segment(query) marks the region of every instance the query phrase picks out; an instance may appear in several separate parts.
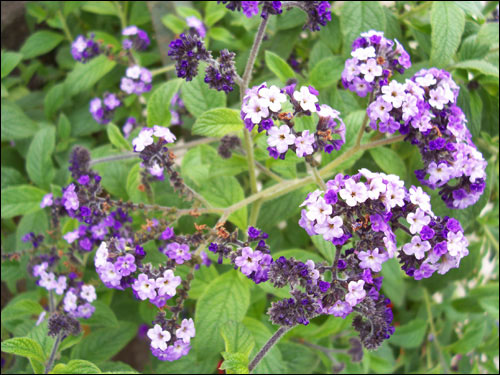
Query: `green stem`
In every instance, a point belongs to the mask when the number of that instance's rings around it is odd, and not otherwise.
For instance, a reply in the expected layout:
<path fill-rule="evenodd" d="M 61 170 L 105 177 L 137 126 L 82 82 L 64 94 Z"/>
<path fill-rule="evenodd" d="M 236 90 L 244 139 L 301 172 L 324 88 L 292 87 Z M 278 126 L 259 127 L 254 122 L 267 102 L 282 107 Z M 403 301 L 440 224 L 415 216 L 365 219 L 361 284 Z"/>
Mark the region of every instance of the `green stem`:
<path fill-rule="evenodd" d="M 256 355 L 250 363 L 248 368 L 250 373 L 252 372 L 269 351 L 281 338 L 287 332 L 295 326 L 281 326 L 273 335 L 264 345 L 261 349 Z"/>
<path fill-rule="evenodd" d="M 153 77 L 160 74 L 168 72 L 175 69 L 175 65 L 171 64 L 173 65 L 167 65 L 163 67 L 151 70 L 151 73 Z"/>
<path fill-rule="evenodd" d="M 431 306 L 431 302 L 429 294 L 426 288 L 424 288 L 424 297 L 428 318 L 428 322 L 431 332 L 433 336 L 433 342 L 438 352 L 441 364 L 442 369 L 445 374 L 449 373 L 449 368 L 443 354 L 442 348 L 439 342 L 437 332 L 434 324 Z"/>
<path fill-rule="evenodd" d="M 120 3 L 118 2 L 120 1 L 115 1 L 113 2 L 117 11 L 118 16 L 120 20 L 122 30 L 126 28 L 127 26 L 126 14 L 124 13 Z"/>
<path fill-rule="evenodd" d="M 312 170 L 314 178 L 317 184 L 322 190 L 326 191 L 327 189 L 325 182 L 323 180 L 319 174 L 319 173 L 316 167 L 313 167 Z"/>
<path fill-rule="evenodd" d="M 53 364 L 55 359 L 55 355 L 56 355 L 60 344 L 62 340 L 62 333 L 59 333 L 57 336 L 52 348 L 50 356 L 45 368 L 44 374 L 48 374 L 52 369 Z"/>
<path fill-rule="evenodd" d="M 64 16 L 61 11 L 62 10 L 58 10 L 57 13 L 58 17 L 60 21 L 64 32 L 66 37 L 70 43 L 72 43 L 74 39 L 73 38 L 70 30 L 69 29 Z"/>
<path fill-rule="evenodd" d="M 249 220 L 249 226 L 256 226 L 258 218 L 263 201 L 261 200 L 257 200 L 252 207 L 251 214 Z"/>
<path fill-rule="evenodd" d="M 365 129 L 369 118 L 367 112 L 366 112 L 361 126 L 356 139 L 355 143 L 355 147 L 356 147 L 360 146 L 363 135 L 365 133 Z M 373 100 L 373 95 L 374 97 L 373 90 L 370 94 L 368 105 L 370 105 Z"/>

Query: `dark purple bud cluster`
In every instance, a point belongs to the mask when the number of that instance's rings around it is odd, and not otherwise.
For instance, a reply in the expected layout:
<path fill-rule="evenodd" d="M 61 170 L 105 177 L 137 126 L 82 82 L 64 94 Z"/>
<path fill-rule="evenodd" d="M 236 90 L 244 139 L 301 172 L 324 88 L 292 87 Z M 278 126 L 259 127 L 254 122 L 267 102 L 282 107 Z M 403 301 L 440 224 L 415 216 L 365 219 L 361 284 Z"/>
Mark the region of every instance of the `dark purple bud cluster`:
<path fill-rule="evenodd" d="M 200 61 L 208 61 L 212 57 L 210 52 L 206 49 L 204 44 L 198 35 L 180 34 L 179 38 L 172 41 L 169 45 L 170 48 L 168 54 L 176 63 L 177 76 L 186 79 L 186 81 L 190 81 L 198 74 L 198 65 Z"/>
<path fill-rule="evenodd" d="M 84 35 L 79 35 L 73 42 L 71 46 L 71 53 L 74 59 L 79 62 L 86 63 L 94 57 L 98 55 L 102 52 L 100 43 L 94 41 L 95 34 L 91 34 L 89 39 L 83 36 Z"/>
<path fill-rule="evenodd" d="M 66 336 L 72 335 L 76 336 L 81 332 L 80 324 L 78 320 L 67 315 L 59 313 L 55 313 L 49 318 L 48 325 L 48 335 L 54 337 L 59 335 Z"/>
<path fill-rule="evenodd" d="M 311 156 L 316 152 L 323 151 L 330 153 L 334 150 L 339 150 L 345 142 L 345 125 L 338 111 L 325 104 L 321 105 L 317 104 L 319 92 L 312 87 L 303 86 L 296 92 L 296 82 L 281 89 L 276 86 L 267 87 L 267 83 L 248 89 L 244 97 L 240 114 L 249 132 L 258 124 L 258 132 L 266 131 L 269 155 L 276 158 L 284 159 L 288 150 L 295 152 L 299 157 L 303 157 L 312 162 Z M 315 112 L 319 117 L 314 134 L 307 130 L 297 131 L 294 119 L 304 116 L 312 116 Z M 291 105 L 293 112 L 287 112 Z M 284 125 L 274 125 L 282 121 Z"/>
<path fill-rule="evenodd" d="M 221 157 L 225 159 L 229 159 L 232 155 L 232 150 L 241 146 L 241 141 L 239 137 L 230 135 L 227 135 L 222 138 L 221 137 L 220 143 L 218 149 L 218 153 Z"/>
<path fill-rule="evenodd" d="M 218 1 L 218 3 L 226 4 L 226 8 L 232 11 L 242 11 L 245 16 L 249 18 L 259 14 L 259 4 L 262 8 L 261 15 L 262 18 L 267 19 L 269 15 L 276 15 L 282 13 L 282 6 L 281 1 Z"/>
<path fill-rule="evenodd" d="M 210 88 L 215 89 L 219 91 L 224 91 L 226 94 L 233 91 L 234 80 L 233 79 L 236 73 L 234 63 L 234 58 L 235 54 L 225 49 L 220 51 L 220 56 L 215 64 L 211 64 L 206 68 L 205 73 L 206 73 L 204 81 L 208 84 Z"/>
<path fill-rule="evenodd" d="M 308 18 L 307 22 L 303 28 L 306 29 L 306 28 L 312 31 L 319 31 L 321 28 L 321 26 L 326 26 L 329 21 L 331 21 L 331 10 L 330 12 L 331 4 L 327 1 L 298 1 L 298 7 L 302 9 L 307 14 Z"/>
<path fill-rule="evenodd" d="M 134 25 L 129 26 L 122 30 L 122 35 L 128 37 L 122 41 L 122 46 L 124 50 L 134 49 L 138 51 L 142 51 L 146 50 L 150 43 L 150 40 L 147 33 L 143 30 Z"/>
<path fill-rule="evenodd" d="M 345 64 L 345 68 L 342 74 L 342 82 L 344 87 L 354 92 L 364 98 L 368 92 L 376 93 L 382 87 L 388 84 L 388 80 L 396 71 L 402 74 L 407 69 L 411 67 L 410 57 L 403 47 L 397 40 L 393 41 L 385 38 L 383 32 L 373 30 L 361 34 L 361 37 L 355 40 L 352 46 L 351 59 L 346 60 Z"/>

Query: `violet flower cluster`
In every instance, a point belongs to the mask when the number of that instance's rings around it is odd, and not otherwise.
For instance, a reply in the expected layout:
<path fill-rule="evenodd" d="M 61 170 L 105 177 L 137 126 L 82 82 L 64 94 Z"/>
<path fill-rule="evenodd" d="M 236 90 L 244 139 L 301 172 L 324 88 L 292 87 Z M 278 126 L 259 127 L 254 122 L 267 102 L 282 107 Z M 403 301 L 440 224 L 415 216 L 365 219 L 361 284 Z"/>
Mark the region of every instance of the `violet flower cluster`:
<path fill-rule="evenodd" d="M 205 81 L 211 88 L 228 93 L 233 90 L 235 73 L 234 58 L 235 54 L 225 49 L 220 52 L 220 56 L 217 60 L 213 60 L 211 52 L 207 50 L 199 34 L 198 33 L 188 34 L 184 33 L 170 43 L 168 54 L 172 60 L 176 61 L 176 70 L 178 78 L 184 78 L 190 82 L 198 73 L 198 66 L 200 61 L 204 61 L 208 63 L 205 73 Z"/>
<path fill-rule="evenodd" d="M 190 349 L 190 340 L 194 337 L 196 332 L 193 320 L 191 319 L 183 319 L 179 328 L 175 330 L 169 331 L 168 323 L 160 324 L 161 322 L 155 324 L 154 327 L 148 330 L 147 335 L 151 340 L 150 348 L 153 355 L 163 361 L 172 361 L 177 360 L 189 353 Z"/>
<path fill-rule="evenodd" d="M 403 47 L 397 40 L 393 41 L 385 38 L 383 32 L 370 30 L 354 41 L 352 46 L 351 59 L 346 60 L 344 69 L 341 76 L 344 87 L 362 97 L 366 96 L 368 92 L 376 93 L 380 88 L 388 84 L 388 79 L 393 76 L 395 70 L 401 74 L 407 69 L 411 67 L 410 57 Z"/>
<path fill-rule="evenodd" d="M 94 120 L 100 124 L 105 124 L 109 123 L 112 119 L 115 111 L 122 103 L 118 96 L 112 93 L 104 93 L 103 99 L 96 97 L 90 101 L 89 110 Z"/>
<path fill-rule="evenodd" d="M 300 157 L 308 157 L 316 152 L 323 151 L 330 153 L 334 150 L 339 150 L 345 142 L 345 125 L 338 111 L 325 104 L 319 105 L 318 100 L 319 92 L 311 86 L 303 86 L 297 91 L 295 82 L 281 89 L 274 85 L 269 87 L 264 83 L 247 90 L 244 97 L 240 114 L 246 128 L 250 131 L 257 125 L 258 132 L 265 131 L 268 136 L 267 141 L 269 154 L 276 159 L 284 159 L 289 149 Z M 312 116 L 316 114 L 318 118 L 315 132 L 311 134 L 310 130 L 296 131 L 295 127 L 294 118 L 305 116 Z M 284 125 L 276 125 L 276 122 L 284 121 Z"/>
<path fill-rule="evenodd" d="M 124 50 L 134 49 L 138 51 L 143 51 L 147 49 L 150 44 L 150 40 L 147 33 L 143 30 L 134 25 L 129 26 L 122 30 L 122 35 L 127 37 L 122 41 L 122 46 Z"/>
<path fill-rule="evenodd" d="M 95 35 L 91 33 L 89 39 L 82 35 L 79 35 L 72 43 L 71 48 L 71 52 L 73 59 L 80 62 L 85 63 L 87 62 L 101 53 L 101 44 L 94 40 Z"/>
<path fill-rule="evenodd" d="M 261 18 L 267 19 L 269 15 L 277 15 L 282 13 L 283 9 L 283 5 L 289 9 L 293 7 L 297 7 L 306 13 L 309 18 L 303 28 L 313 31 L 319 31 L 322 26 L 326 26 L 331 19 L 330 3 L 328 1 L 286 2 L 285 6 L 281 1 L 218 1 L 218 3 L 226 4 L 226 8 L 232 11 L 241 11 L 246 17 L 250 18 L 260 13 Z M 260 5 L 261 10 L 258 9 Z"/>

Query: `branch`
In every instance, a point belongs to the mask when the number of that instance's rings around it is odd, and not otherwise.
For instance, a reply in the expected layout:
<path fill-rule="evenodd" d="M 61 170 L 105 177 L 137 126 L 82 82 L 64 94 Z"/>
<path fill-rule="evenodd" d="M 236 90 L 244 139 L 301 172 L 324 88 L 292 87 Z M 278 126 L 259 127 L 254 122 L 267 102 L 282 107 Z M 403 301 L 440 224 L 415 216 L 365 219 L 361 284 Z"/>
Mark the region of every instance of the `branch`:
<path fill-rule="evenodd" d="M 268 352 L 281 338 L 287 332 L 295 326 L 281 326 L 274 334 L 264 345 L 256 355 L 250 363 L 248 368 L 251 373 L 265 356 Z"/>

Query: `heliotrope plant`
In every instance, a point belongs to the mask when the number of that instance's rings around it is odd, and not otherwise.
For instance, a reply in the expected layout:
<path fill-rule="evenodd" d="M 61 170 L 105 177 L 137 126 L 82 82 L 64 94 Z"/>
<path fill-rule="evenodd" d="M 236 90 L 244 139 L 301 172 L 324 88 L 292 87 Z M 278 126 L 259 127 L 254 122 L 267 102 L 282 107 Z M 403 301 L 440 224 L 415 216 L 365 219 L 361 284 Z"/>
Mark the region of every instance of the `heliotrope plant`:
<path fill-rule="evenodd" d="M 391 300 L 382 293 L 384 263 L 395 257 L 408 277 L 418 281 L 459 267 L 462 259 L 470 253 L 462 224 L 453 217 L 435 215 L 427 189 L 437 190 L 448 208 L 459 210 L 474 205 L 485 191 L 487 163 L 472 141 L 466 118 L 457 101 L 459 88 L 447 71 L 435 68 L 421 69 L 403 83 L 396 79 L 412 66 L 409 54 L 398 40 L 387 39 L 381 31 L 367 30 L 355 39 L 341 76 L 342 85 L 362 98 L 367 97 L 365 119 L 350 149 L 345 150 L 347 128 L 340 112 L 320 100 L 326 95 L 302 79 L 291 79 L 283 86 L 262 82 L 250 88 L 252 72 L 270 18 L 297 7 L 307 15 L 303 30 L 318 31 L 332 20 L 330 2 L 222 1 L 220 5 L 249 17 L 262 17 L 243 75 L 238 75 L 235 53 L 223 48 L 215 60 L 206 43 L 207 27 L 195 16 L 186 17 L 188 29 L 169 42 L 168 54 L 178 77 L 190 82 L 198 76 L 200 62 L 206 63 L 203 81 L 207 87 L 231 95 L 239 87 L 240 134 L 225 134 L 219 141 L 218 155 L 229 160 L 235 150 L 244 152 L 248 163 L 250 196 L 223 208 L 215 206 L 192 186 L 191 176 L 181 177 L 174 152 L 198 142 L 181 144 L 169 127 L 129 115 L 122 128 L 125 144 L 129 138 L 132 153 L 93 160 L 88 149 L 80 145 L 71 150 L 69 162 L 71 181 L 59 192 L 45 194 L 39 206 L 50 211 L 51 225 L 50 237 L 30 231 L 22 239 L 32 244 L 29 272 L 48 293 L 48 307 L 40 314 L 37 325 L 48 319 L 48 335 L 57 338 L 44 370 L 51 371 L 59 346 L 78 334 L 96 309 L 93 303 L 110 289 L 153 305 L 156 313 L 145 331 L 152 355 L 161 361 L 176 361 L 190 354 L 199 327 L 197 318 L 185 308 L 195 276 L 203 268 L 226 264 L 257 285 L 287 290 L 288 297 L 272 301 L 267 311 L 269 321 L 279 328 L 250 361 L 249 354 L 225 358 L 227 371 L 253 371 L 282 336 L 297 325 L 307 325 L 321 315 L 350 320 L 360 339 L 350 339 L 350 355 L 359 362 L 363 348 L 375 350 L 395 333 Z M 79 35 L 71 45 L 71 56 L 85 64 L 102 54 L 124 65 L 124 74 L 116 90 L 90 100 L 89 110 L 96 123 L 110 124 L 117 109 L 128 111 L 131 95 L 137 95 L 139 104 L 144 104 L 153 86 L 153 72 L 139 64 L 136 53 L 146 51 L 152 42 L 146 32 L 136 26 L 123 26 L 121 49 L 113 49 L 91 35 Z M 294 257 L 276 256 L 271 235 L 255 226 L 262 202 L 314 183 L 319 186 L 303 196 L 298 224 L 311 237 L 324 242 L 334 250 L 330 261 L 299 260 Z M 361 168 L 352 175 L 340 173 L 325 181 L 339 165 L 354 153 L 404 140 L 418 147 L 423 166 L 414 173 L 421 186 L 407 185 L 399 176 Z M 102 183 L 102 176 L 92 168 L 96 164 L 129 158 L 140 158 L 138 177 L 140 189 L 152 201 L 155 185 L 168 181 L 183 208 L 113 199 Z M 254 139 L 263 138 L 271 162 L 280 166 L 292 157 L 305 158 L 305 178 L 287 181 L 255 161 Z M 169 97 L 170 125 L 182 125 L 185 108 L 177 90 Z M 182 216 L 219 215 L 216 225 L 210 229 L 201 218 L 190 231 L 176 229 Z M 234 213 L 252 203 L 249 224 L 234 228 Z M 259 190 L 255 168 L 259 168 L 279 183 Z M 96 276 L 92 278 L 84 267 L 90 255 Z M 364 134 L 375 133 L 374 141 L 361 144 Z M 69 218 L 76 224 L 69 230 L 60 222 Z M 323 158 L 332 153 L 339 156 L 328 163 Z"/>

